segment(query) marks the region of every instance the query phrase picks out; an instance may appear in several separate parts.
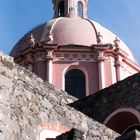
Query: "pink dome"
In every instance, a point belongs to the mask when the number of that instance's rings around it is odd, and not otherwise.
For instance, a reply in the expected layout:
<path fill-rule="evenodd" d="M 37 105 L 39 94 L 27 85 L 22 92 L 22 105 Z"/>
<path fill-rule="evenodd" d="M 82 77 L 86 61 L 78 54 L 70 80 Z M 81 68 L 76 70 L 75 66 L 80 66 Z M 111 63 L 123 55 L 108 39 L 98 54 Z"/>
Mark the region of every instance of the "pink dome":
<path fill-rule="evenodd" d="M 48 34 L 51 33 L 53 37 L 53 43 L 59 45 L 57 46 L 64 45 L 68 45 L 70 44 L 86 46 L 90 46 L 93 44 L 97 44 L 97 32 L 101 32 L 99 33 L 103 36 L 102 41 L 103 44 L 109 43 L 113 44 L 113 42 L 115 39 L 116 35 L 98 23 L 94 21 L 77 17 L 68 18 L 66 17 L 60 17 L 62 18 L 57 18 L 49 21 L 49 22 L 38 26 L 34 29 L 25 35 L 24 37 L 20 39 L 18 43 L 15 45 L 10 54 L 12 56 L 16 56 L 24 49 L 28 47 L 29 47 L 29 42 L 28 38 L 30 34 L 34 34 L 33 35 L 35 38 L 36 42 L 40 42 L 47 41 L 48 39 Z M 120 39 L 120 45 L 119 47 L 127 53 L 129 58 L 134 62 L 137 63 L 132 53 L 125 43 Z"/>
<path fill-rule="evenodd" d="M 82 19 L 78 17 L 76 18 L 57 18 L 49 21 L 48 23 L 44 24 L 38 26 L 28 33 L 22 38 L 20 39 L 16 45 L 15 45 L 10 54 L 11 56 L 15 56 L 19 54 L 21 51 L 29 46 L 29 42 L 28 38 L 30 34 L 33 34 L 36 40 L 36 42 L 40 42 L 45 41 L 48 39 L 48 33 L 52 33 L 53 37 L 53 43 L 58 45 L 64 45 L 73 44 L 78 45 L 89 46 L 93 44 L 97 44 L 97 39 L 96 35 L 97 35 L 95 28 L 94 30 L 94 25 L 90 21 L 86 19 Z"/>
<path fill-rule="evenodd" d="M 88 20 L 79 18 L 57 18 L 53 23 L 49 32 L 51 32 L 53 36 L 54 42 L 52 42 L 58 45 L 64 45 L 73 44 L 78 45 L 89 46 L 97 43 L 96 32 L 93 26 Z M 41 38 L 41 41 L 45 41 L 48 33 L 48 24 L 47 24 L 44 29 L 44 31 Z"/>

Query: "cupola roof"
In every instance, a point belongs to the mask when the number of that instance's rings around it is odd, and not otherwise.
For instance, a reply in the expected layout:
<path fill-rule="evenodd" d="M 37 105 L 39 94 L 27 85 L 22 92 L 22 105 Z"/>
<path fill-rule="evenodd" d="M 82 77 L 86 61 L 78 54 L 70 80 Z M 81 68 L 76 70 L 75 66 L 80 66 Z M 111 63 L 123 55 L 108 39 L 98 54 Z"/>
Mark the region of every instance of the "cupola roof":
<path fill-rule="evenodd" d="M 42 24 L 38 26 L 25 35 L 23 38 L 21 38 L 11 51 L 10 55 L 14 56 L 18 55 L 21 51 L 29 46 L 30 40 L 29 42 L 29 37 L 32 34 L 36 42 L 40 43 L 46 41 L 44 42 L 50 41 L 51 38 L 52 43 L 59 45 L 69 45 L 73 44 L 77 45 L 90 46 L 94 44 L 97 44 L 99 40 L 103 44 L 109 43 L 114 44 L 114 41 L 116 37 L 116 35 L 98 23 L 94 21 L 87 18 L 86 14 L 87 0 L 53 0 L 54 8 L 54 18 L 47 23 Z M 132 53 L 125 43 L 119 38 L 119 46 L 127 55 L 133 62 L 137 63 Z"/>

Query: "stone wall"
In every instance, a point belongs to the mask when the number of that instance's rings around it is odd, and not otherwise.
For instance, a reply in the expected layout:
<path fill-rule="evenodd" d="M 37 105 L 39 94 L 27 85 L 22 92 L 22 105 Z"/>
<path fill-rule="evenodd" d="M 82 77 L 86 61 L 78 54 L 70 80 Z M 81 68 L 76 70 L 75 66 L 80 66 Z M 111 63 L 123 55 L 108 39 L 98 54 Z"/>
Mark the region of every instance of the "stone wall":
<path fill-rule="evenodd" d="M 116 138 L 120 134 L 118 134 L 99 123 L 70 107 L 66 105 L 71 103 L 76 100 L 74 97 L 69 96 L 66 92 L 57 90 L 53 85 L 49 84 L 26 69 L 14 63 L 12 58 L 1 53 L 0 54 L 0 109 L 1 107 L 0 114 L 0 140 L 39 140 L 40 132 L 45 129 L 54 129 L 58 130 L 57 127 L 65 131 L 70 131 L 73 127 L 85 133 L 83 139 L 90 140 L 89 135 L 95 136 L 102 140 L 112 140 Z M 52 126 L 53 123 L 53 128 Z"/>

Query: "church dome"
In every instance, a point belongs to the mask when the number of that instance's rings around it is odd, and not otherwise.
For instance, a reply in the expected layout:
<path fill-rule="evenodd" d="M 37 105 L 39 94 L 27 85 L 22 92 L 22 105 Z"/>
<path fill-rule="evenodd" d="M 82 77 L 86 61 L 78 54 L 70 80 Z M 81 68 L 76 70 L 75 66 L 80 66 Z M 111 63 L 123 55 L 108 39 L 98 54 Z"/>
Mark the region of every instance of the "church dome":
<path fill-rule="evenodd" d="M 97 42 L 96 36 L 96 32 L 93 26 L 88 20 L 79 18 L 59 18 L 55 20 L 51 27 L 50 31 L 49 31 L 48 30 L 48 25 L 50 24 L 46 24 L 46 25 L 42 34 L 42 36 L 41 41 L 45 41 L 48 33 L 49 32 L 54 36 L 53 37 L 53 43 L 58 45 L 67 45 L 71 44 L 78 45 L 89 46 L 93 44 L 96 44 Z"/>
<path fill-rule="evenodd" d="M 29 46 L 29 42 L 28 38 L 30 34 L 34 34 L 33 35 L 35 38 L 36 42 L 43 42 L 48 40 L 48 34 L 52 34 L 53 38 L 53 43 L 59 45 L 57 46 L 63 45 L 67 45 L 72 44 L 77 45 L 90 46 L 93 44 L 97 44 L 97 34 L 93 24 L 89 20 L 80 18 L 79 17 L 75 18 L 68 18 L 60 17 L 62 18 L 57 18 L 49 21 L 48 23 L 40 25 L 25 35 L 15 46 L 11 52 L 12 57 L 13 56 L 18 55 L 21 51 Z"/>
<path fill-rule="evenodd" d="M 109 43 L 113 44 L 113 42 L 115 39 L 116 35 L 98 23 L 92 20 L 84 19 L 78 17 L 74 18 L 61 17 L 59 18 L 58 18 L 51 20 L 47 23 L 42 24 L 38 26 L 29 32 L 22 38 L 19 40 L 12 50 L 10 54 L 11 56 L 15 56 L 19 55 L 21 51 L 29 47 L 29 35 L 32 34 L 35 38 L 36 42 L 40 42 L 47 41 L 48 37 L 48 34 L 52 34 L 53 38 L 53 43 L 59 45 L 57 46 L 63 45 L 67 45 L 72 44 L 77 45 L 90 46 L 94 44 L 97 44 L 97 34 L 99 31 L 102 36 L 102 43 L 105 44 Z M 128 56 L 133 62 L 137 63 L 132 53 L 125 43 L 119 38 L 120 42 L 119 44 L 121 49 L 126 52 Z"/>
<path fill-rule="evenodd" d="M 53 19 L 48 22 L 38 26 L 29 32 L 22 38 L 17 43 L 12 50 L 10 54 L 12 56 L 16 56 L 20 54 L 21 51 L 29 47 L 31 43 L 42 43 L 40 42 L 50 43 L 50 42 L 57 45 L 57 46 L 64 45 L 75 45 L 90 46 L 94 44 L 100 43 L 105 44 L 114 44 L 114 41 L 116 37 L 116 35 L 98 23 L 94 21 L 88 19 L 86 14 L 87 10 L 87 0 L 65 0 L 67 1 L 61 0 L 53 0 L 54 8 L 54 19 Z M 130 60 L 136 63 L 137 63 L 132 53 L 125 43 L 119 38 L 118 37 L 119 42 L 119 46 L 126 54 Z M 99 39 L 99 36 L 103 37 Z"/>
<path fill-rule="evenodd" d="M 39 25 L 32 29 L 20 39 L 11 51 L 10 55 L 14 57 L 15 62 L 30 70 L 35 73 L 43 79 L 52 84 L 56 86 L 59 90 L 63 90 L 76 97 L 81 98 L 111 85 L 127 77 L 140 71 L 140 69 L 131 51 L 123 41 L 116 35 L 100 24 L 95 21 L 88 19 L 87 14 L 87 4 L 88 0 L 53 0 L 53 5 L 54 13 L 53 18 L 46 23 Z"/>

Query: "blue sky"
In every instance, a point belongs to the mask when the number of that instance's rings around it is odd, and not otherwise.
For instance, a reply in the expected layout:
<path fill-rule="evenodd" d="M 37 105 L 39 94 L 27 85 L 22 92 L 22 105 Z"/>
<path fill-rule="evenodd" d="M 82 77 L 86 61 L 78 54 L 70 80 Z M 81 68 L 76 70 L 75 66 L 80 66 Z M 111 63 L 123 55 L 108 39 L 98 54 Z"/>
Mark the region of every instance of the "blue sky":
<path fill-rule="evenodd" d="M 41 23 L 43 23 L 47 21 L 52 18 L 53 14 L 52 0 L 0 0 L 0 50 L 1 50 L 8 54 L 16 42 L 27 32 L 33 27 Z M 140 10 L 139 5 L 140 7 L 140 0 L 88 0 L 88 17 L 98 22 L 109 29 L 120 37 L 128 46 L 132 51 L 139 63 L 140 63 L 140 15 L 139 17 Z"/>

